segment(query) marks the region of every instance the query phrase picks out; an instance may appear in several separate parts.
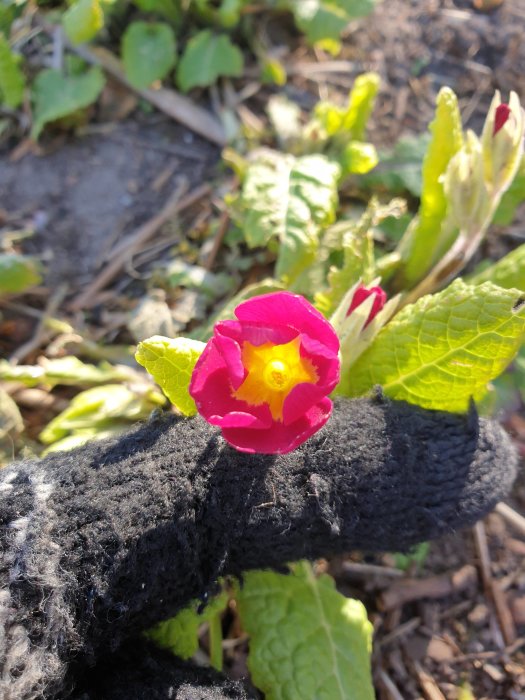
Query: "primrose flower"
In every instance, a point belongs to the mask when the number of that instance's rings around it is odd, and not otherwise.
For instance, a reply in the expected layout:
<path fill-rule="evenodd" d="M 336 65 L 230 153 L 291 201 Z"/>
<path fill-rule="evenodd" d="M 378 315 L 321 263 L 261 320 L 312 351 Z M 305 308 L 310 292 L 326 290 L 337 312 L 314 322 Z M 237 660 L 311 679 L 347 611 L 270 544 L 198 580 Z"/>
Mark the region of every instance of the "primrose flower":
<path fill-rule="evenodd" d="M 387 296 L 385 292 L 381 287 L 377 286 L 372 287 L 369 289 L 363 286 L 359 286 L 356 290 L 354 294 L 346 315 L 347 317 L 368 298 L 373 294 L 375 297 L 368 318 L 364 326 L 365 328 L 383 308 L 387 300 Z"/>
<path fill-rule="evenodd" d="M 236 320 L 219 322 L 194 368 L 189 389 L 199 412 L 210 424 L 220 427 L 224 438 L 238 450 L 251 453 L 282 454 L 295 449 L 323 426 L 331 415 L 332 403 L 328 396 L 338 383 L 340 370 L 338 337 L 329 322 L 303 297 L 286 292 L 277 292 L 246 300 L 235 309 Z"/>

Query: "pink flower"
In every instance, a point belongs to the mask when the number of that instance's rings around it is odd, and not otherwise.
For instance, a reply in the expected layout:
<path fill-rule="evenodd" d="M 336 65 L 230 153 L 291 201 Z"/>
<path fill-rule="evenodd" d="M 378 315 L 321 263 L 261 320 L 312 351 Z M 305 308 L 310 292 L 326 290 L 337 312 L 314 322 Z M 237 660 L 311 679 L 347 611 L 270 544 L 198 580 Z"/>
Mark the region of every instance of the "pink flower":
<path fill-rule="evenodd" d="M 214 328 L 214 335 L 208 342 L 194 369 L 189 389 L 199 412 L 210 424 L 220 427 L 224 438 L 238 450 L 251 453 L 282 454 L 295 449 L 323 426 L 331 415 L 332 403 L 328 396 L 338 383 L 340 367 L 338 337 L 329 322 L 303 297 L 286 292 L 277 292 L 249 299 L 234 309 L 237 320 L 218 322 Z"/>
<path fill-rule="evenodd" d="M 372 308 L 364 327 L 366 327 L 383 308 L 387 300 L 387 296 L 384 290 L 378 286 L 372 287 L 369 289 L 363 286 L 359 286 L 355 292 L 346 315 L 348 316 L 370 296 L 375 294 L 375 297 Z"/>
<path fill-rule="evenodd" d="M 509 105 L 504 103 L 500 103 L 496 108 L 494 117 L 493 136 L 495 136 L 503 127 L 509 118 L 511 116 L 512 112 Z"/>

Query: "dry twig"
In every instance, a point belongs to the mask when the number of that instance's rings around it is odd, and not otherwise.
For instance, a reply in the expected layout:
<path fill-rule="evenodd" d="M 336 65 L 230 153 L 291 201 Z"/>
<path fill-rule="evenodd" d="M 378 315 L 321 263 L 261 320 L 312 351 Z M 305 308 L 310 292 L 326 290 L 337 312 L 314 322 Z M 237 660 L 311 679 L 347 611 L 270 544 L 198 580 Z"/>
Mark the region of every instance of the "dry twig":
<path fill-rule="evenodd" d="M 475 567 L 471 565 L 466 565 L 451 574 L 447 574 L 421 579 L 406 578 L 395 582 L 380 596 L 380 605 L 383 610 L 388 611 L 401 606 L 406 603 L 425 598 L 437 599 L 466 590 L 477 582 L 477 573 Z"/>
<path fill-rule="evenodd" d="M 402 570 L 392 567 L 370 564 L 359 562 L 352 562 L 346 561 L 341 563 L 341 569 L 343 573 L 349 576 L 365 577 L 373 576 L 391 578 L 401 578 L 405 575 Z"/>
<path fill-rule="evenodd" d="M 525 537 L 525 518 L 505 503 L 499 503 L 494 510 L 507 521 L 515 530 Z"/>
<path fill-rule="evenodd" d="M 392 700 L 403 700 L 403 698 L 394 682 L 385 670 L 381 668 L 378 673 L 378 679 L 379 681 L 386 691 L 391 699 Z"/>
<path fill-rule="evenodd" d="M 63 301 L 67 291 L 66 285 L 61 285 L 51 296 L 44 311 L 41 316 L 36 328 L 35 332 L 32 337 L 25 343 L 17 348 L 10 358 L 11 364 L 17 364 L 25 359 L 29 355 L 36 350 L 45 342 L 46 334 L 46 323 L 54 314 Z"/>
<path fill-rule="evenodd" d="M 487 595 L 493 604 L 496 612 L 500 628 L 506 645 L 510 645 L 516 641 L 517 635 L 511 612 L 508 605 L 506 597 L 498 582 L 492 577 L 490 556 L 484 524 L 481 520 L 475 525 L 473 529 L 475 544 L 479 559 L 480 567 L 484 588 Z"/>

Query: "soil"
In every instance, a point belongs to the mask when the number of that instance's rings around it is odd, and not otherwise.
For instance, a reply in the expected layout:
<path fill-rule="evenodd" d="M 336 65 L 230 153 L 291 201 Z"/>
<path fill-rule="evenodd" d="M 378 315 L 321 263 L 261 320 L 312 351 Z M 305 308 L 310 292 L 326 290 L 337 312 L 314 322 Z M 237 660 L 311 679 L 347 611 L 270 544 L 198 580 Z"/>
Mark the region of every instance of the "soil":
<path fill-rule="evenodd" d="M 469 695 L 460 696 L 460 685 L 470 684 L 475 700 L 524 700 L 525 694 L 525 533 L 497 513 L 492 514 L 477 530 L 460 533 L 433 543 L 422 570 L 404 578 L 359 573 L 359 565 L 388 567 L 390 557 L 370 558 L 359 554 L 324 564 L 335 576 L 341 591 L 364 600 L 375 628 L 374 674 L 379 700 L 469 700 Z M 215 177 L 220 150 L 165 117 L 136 109 L 129 118 L 109 123 L 94 123 L 73 137 L 47 137 L 42 155 L 29 154 L 14 162 L 12 149 L 0 152 L 0 207 L 12 228 L 33 228 L 37 232 L 25 248 L 37 252 L 46 260 L 48 288 L 66 281 L 71 292 L 82 289 L 94 277 L 112 246 L 157 212 L 177 186 L 178 178 L 186 177 L 191 188 Z M 465 124 L 479 132 L 495 88 L 505 95 L 512 89 L 525 99 L 525 5 L 522 0 L 505 0 L 490 12 L 475 11 L 472 0 L 386 0 L 367 18 L 349 27 L 340 59 L 346 61 L 344 69 L 315 77 L 302 69 L 308 62 L 333 60 L 298 47 L 285 58 L 288 65 L 295 67 L 285 91 L 307 109 L 322 95 L 343 102 L 355 76 L 364 71 L 377 71 L 382 79 L 380 98 L 370 126 L 370 140 L 380 147 L 392 146 L 403 133 L 422 133 L 432 118 L 435 97 L 441 86 L 450 85 L 458 94 Z M 385 596 L 393 591 L 432 591 L 438 576 L 462 580 L 460 574 L 466 576 L 466 585 L 433 597 L 417 595 L 408 603 L 400 603 L 385 611 Z M 504 417 L 521 451 L 525 456 L 525 420 L 518 413 Z M 228 660 L 231 674 L 245 674 L 245 648 L 241 643 Z M 510 501 L 517 511 L 525 514 L 525 480 L 520 478 Z M 248 101 L 251 110 L 263 119 L 268 90 L 261 90 Z M 485 532 L 488 539 L 488 553 L 480 554 L 479 538 Z M 523 240 L 522 220 L 516 233 Z"/>
<path fill-rule="evenodd" d="M 69 137 L 47 142 L 45 155 L 28 154 L 19 161 L 11 162 L 7 153 L 0 160 L 0 207 L 8 213 L 9 223 L 15 226 L 24 225 L 35 230 L 37 234 L 31 240 L 29 252 L 37 251 L 46 263 L 48 285 L 52 287 L 59 283 L 66 283 L 72 292 L 88 283 L 111 249 L 119 240 L 157 212 L 183 177 L 190 188 L 212 178 L 220 150 L 187 129 L 159 115 L 146 116 L 136 112 L 134 116 L 122 122 L 114 122 L 106 129 L 94 128 L 84 136 Z"/>
<path fill-rule="evenodd" d="M 432 118 L 436 94 L 442 86 L 450 86 L 458 96 L 465 126 L 480 131 L 495 90 L 500 90 L 505 97 L 512 89 L 522 96 L 525 92 L 525 46 L 523 39 L 525 28 L 525 6 L 521 0 L 507 0 L 489 12 L 474 11 L 472 0 L 395 0 L 379 4 L 375 13 L 349 32 L 343 56 L 355 62 L 355 74 L 372 69 L 381 75 L 382 84 L 380 104 L 374 115 L 371 136 L 374 143 L 391 145 L 405 131 L 419 133 L 425 129 Z"/>

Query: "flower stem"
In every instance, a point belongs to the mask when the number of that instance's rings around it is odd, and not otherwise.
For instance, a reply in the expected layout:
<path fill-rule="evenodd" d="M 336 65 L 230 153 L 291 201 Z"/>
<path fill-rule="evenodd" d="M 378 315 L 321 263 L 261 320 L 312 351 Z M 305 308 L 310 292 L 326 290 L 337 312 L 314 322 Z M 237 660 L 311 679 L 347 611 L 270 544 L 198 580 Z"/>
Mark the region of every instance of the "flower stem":
<path fill-rule="evenodd" d="M 222 635 L 221 614 L 217 613 L 209 620 L 209 634 L 210 660 L 211 666 L 220 672 L 223 668 Z"/>

